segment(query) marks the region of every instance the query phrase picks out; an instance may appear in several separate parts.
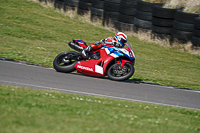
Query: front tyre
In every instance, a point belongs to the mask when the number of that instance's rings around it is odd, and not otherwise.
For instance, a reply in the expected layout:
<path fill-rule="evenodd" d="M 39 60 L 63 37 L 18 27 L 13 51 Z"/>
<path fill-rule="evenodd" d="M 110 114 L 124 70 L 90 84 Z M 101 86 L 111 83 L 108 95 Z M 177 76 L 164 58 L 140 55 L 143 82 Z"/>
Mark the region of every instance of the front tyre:
<path fill-rule="evenodd" d="M 126 64 L 121 68 L 120 64 L 116 63 L 110 66 L 107 72 L 107 75 L 110 79 L 118 81 L 121 81 L 129 79 L 134 73 L 135 70 L 133 65 L 131 63 L 127 62 L 128 63 L 124 63 Z"/>
<path fill-rule="evenodd" d="M 68 73 L 74 71 L 75 69 L 74 67 L 77 62 L 77 59 L 79 55 L 77 52 L 73 51 L 68 51 L 61 53 L 58 55 L 56 57 L 53 62 L 53 66 L 55 70 L 59 72 L 63 72 Z"/>

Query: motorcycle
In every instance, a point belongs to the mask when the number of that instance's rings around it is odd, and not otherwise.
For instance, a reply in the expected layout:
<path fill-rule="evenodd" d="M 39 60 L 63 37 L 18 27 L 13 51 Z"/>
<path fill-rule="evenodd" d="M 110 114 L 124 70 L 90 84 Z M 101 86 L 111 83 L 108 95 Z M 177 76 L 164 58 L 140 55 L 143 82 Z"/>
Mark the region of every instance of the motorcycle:
<path fill-rule="evenodd" d="M 124 48 L 121 48 L 115 47 L 109 44 L 104 43 L 103 47 L 95 51 L 90 52 L 89 57 L 88 59 L 84 59 L 80 54 L 80 53 L 83 49 L 87 47 L 86 43 L 82 40 L 78 39 L 73 39 L 73 41 L 69 42 L 69 46 L 78 52 L 73 51 L 69 51 L 63 52 L 56 56 L 53 62 L 53 66 L 56 71 L 61 72 L 69 73 L 74 71 L 77 70 L 77 72 L 85 75 L 101 77 L 102 76 L 108 76 L 108 78 L 113 80 L 120 81 L 126 80 L 130 78 L 134 73 L 135 69 L 134 70 L 135 56 L 132 47 L 131 43 L 126 43 Z"/>

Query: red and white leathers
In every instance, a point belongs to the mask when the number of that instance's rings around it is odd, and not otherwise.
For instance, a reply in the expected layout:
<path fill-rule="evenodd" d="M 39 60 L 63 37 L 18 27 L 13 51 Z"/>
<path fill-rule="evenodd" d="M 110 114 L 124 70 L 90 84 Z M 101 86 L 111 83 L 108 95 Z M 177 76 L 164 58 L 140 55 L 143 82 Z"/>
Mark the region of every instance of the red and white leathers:
<path fill-rule="evenodd" d="M 96 42 L 91 44 L 86 48 L 83 50 L 82 50 L 81 54 L 83 58 L 88 58 L 89 51 L 90 53 L 93 49 L 94 51 L 101 48 L 104 44 L 108 45 L 112 45 L 118 47 L 116 46 L 118 43 L 113 37 L 109 37 L 105 39 L 103 39 L 100 41 L 96 41 Z"/>
<path fill-rule="evenodd" d="M 105 39 L 100 40 L 102 41 L 97 41 L 89 46 L 83 50 L 82 50 L 81 54 L 83 58 L 88 58 L 88 55 L 90 51 L 99 49 L 104 45 L 112 45 L 116 47 L 120 47 L 120 48 L 124 47 L 124 43 L 128 42 L 127 41 L 127 37 L 123 32 L 119 32 L 113 37 L 115 38 L 111 37 L 111 36 Z"/>
<path fill-rule="evenodd" d="M 120 47 L 115 45 L 118 43 L 113 37 L 109 37 L 105 39 L 100 40 L 102 41 L 97 41 L 94 43 L 90 45 L 94 51 L 95 50 L 96 50 L 100 48 L 105 44 L 108 45 L 112 45 L 118 47 Z"/>

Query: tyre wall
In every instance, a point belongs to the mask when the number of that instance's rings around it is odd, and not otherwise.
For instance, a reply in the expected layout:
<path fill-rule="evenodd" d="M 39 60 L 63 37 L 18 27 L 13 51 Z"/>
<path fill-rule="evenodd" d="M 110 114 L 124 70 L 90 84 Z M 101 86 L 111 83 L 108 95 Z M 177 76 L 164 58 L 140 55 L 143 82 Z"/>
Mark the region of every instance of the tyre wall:
<path fill-rule="evenodd" d="M 77 13 L 80 15 L 83 15 L 89 13 L 91 6 L 92 5 L 91 0 L 79 0 L 78 9 Z"/>
<path fill-rule="evenodd" d="M 188 43 L 186 42 L 191 41 L 193 34 L 194 27 L 194 23 L 195 17 L 198 17 L 198 14 L 193 14 L 184 12 L 180 9 L 181 10 L 177 10 L 175 14 L 175 19 L 173 25 L 173 29 L 172 33 L 173 37 L 179 41 L 181 43 Z"/>
<path fill-rule="evenodd" d="M 91 21 L 102 20 L 103 19 L 104 5 L 104 0 L 91 0 L 92 3 L 91 8 Z"/>
<path fill-rule="evenodd" d="M 64 0 L 64 4 L 66 9 L 64 10 L 74 10 L 78 7 L 79 1 L 80 0 Z"/>
<path fill-rule="evenodd" d="M 137 0 L 122 0 L 120 6 L 118 20 L 116 22 L 116 28 L 120 31 L 132 31 L 132 30 L 134 26 L 134 20 L 136 12 L 136 10 Z"/>
<path fill-rule="evenodd" d="M 163 39 L 167 37 L 168 39 L 172 41 L 172 35 L 171 35 L 173 28 L 173 24 L 175 16 L 175 14 L 177 10 L 178 9 L 171 9 L 163 8 L 160 6 L 154 6 L 152 12 L 152 37 L 154 38 Z"/>
<path fill-rule="evenodd" d="M 194 47 L 200 47 L 200 14 L 195 14 L 183 12 L 183 8 L 181 9 L 172 9 L 162 8 L 163 3 L 153 3 L 147 2 L 140 0 L 37 0 L 43 2 L 49 2 L 53 3 L 56 9 L 64 9 L 66 12 L 69 8 L 74 10 L 78 7 L 78 14 L 83 15 L 91 11 L 91 21 L 98 20 L 103 20 L 103 25 L 110 25 L 110 24 L 114 25 L 117 30 L 122 31 L 131 31 L 138 32 L 139 30 L 146 31 L 151 31 L 153 37 L 161 39 L 169 38 L 171 40 L 177 40 L 181 43 L 186 43 L 189 41 L 191 41 Z"/>
<path fill-rule="evenodd" d="M 191 41 L 194 47 L 200 47 L 200 18 L 196 17 L 194 21 L 194 26 L 193 35 Z"/>
<path fill-rule="evenodd" d="M 55 0 L 54 4 L 54 8 L 57 9 L 61 10 L 60 9 L 66 10 L 64 9 L 66 9 L 64 5 L 64 0 Z"/>
<path fill-rule="evenodd" d="M 137 30 L 147 31 L 152 29 L 152 13 L 153 7 L 157 5 L 160 6 L 163 4 L 161 3 L 153 3 L 147 2 L 140 0 L 137 1 L 137 5 L 136 12 L 134 22 L 134 31 L 137 32 L 139 31 Z"/>
<path fill-rule="evenodd" d="M 114 24 L 114 27 L 118 19 L 119 13 L 120 8 L 121 0 L 104 0 L 104 8 L 103 19 L 103 23 L 104 27 L 106 25 L 111 25 L 113 26 Z"/>

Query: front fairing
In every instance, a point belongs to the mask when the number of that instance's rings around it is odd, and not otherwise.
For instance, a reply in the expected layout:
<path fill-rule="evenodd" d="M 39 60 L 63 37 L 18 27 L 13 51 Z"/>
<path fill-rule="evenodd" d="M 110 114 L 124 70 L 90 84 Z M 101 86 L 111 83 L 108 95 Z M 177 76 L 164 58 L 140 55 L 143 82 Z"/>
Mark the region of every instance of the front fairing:
<path fill-rule="evenodd" d="M 135 58 L 135 55 L 133 51 L 132 45 L 129 43 L 125 44 L 125 46 L 127 48 L 123 48 L 111 47 L 104 46 L 105 50 L 109 56 L 110 55 L 111 55 L 115 57 L 115 58 L 120 57 L 124 57 L 128 58 L 131 62 L 133 62 Z"/>

